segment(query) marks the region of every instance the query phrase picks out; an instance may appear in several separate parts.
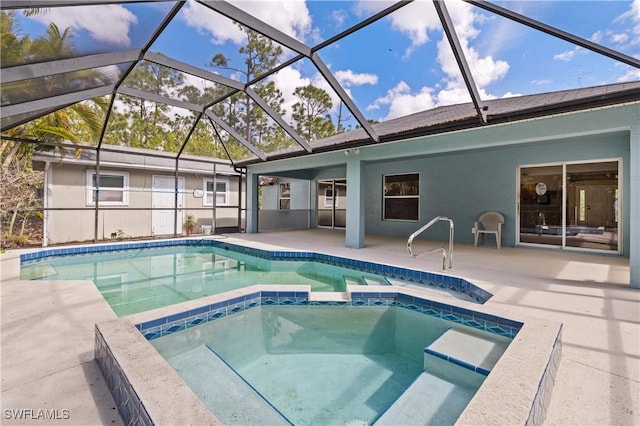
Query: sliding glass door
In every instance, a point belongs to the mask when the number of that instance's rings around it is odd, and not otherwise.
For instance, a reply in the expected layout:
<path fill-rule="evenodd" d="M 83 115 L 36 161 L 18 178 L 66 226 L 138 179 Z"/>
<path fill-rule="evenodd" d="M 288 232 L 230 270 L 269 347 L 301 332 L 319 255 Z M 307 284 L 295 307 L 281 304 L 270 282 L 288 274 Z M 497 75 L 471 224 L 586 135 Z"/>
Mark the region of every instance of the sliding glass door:
<path fill-rule="evenodd" d="M 317 185 L 317 214 L 317 227 L 346 228 L 346 179 L 340 179 L 338 180 L 333 180 L 319 181 Z"/>
<path fill-rule="evenodd" d="M 620 193 L 618 177 L 620 172 L 620 161 L 608 161 L 581 163 L 566 163 L 520 167 L 519 222 L 519 243 L 537 244 L 610 251 L 620 251 L 619 230 Z"/>

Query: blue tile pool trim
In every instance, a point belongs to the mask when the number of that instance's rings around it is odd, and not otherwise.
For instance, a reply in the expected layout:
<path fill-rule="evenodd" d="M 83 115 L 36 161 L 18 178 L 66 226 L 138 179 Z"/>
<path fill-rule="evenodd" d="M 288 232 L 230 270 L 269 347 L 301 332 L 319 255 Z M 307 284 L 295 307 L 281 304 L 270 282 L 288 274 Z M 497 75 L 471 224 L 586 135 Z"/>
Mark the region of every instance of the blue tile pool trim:
<path fill-rule="evenodd" d="M 153 425 L 154 423 L 140 398 L 137 394 L 122 368 L 115 358 L 107 343 L 97 327 L 95 328 L 95 339 L 94 354 L 96 362 L 99 367 L 116 404 L 119 413 L 127 425 Z"/>
<path fill-rule="evenodd" d="M 135 325 L 148 341 L 165 336 L 259 306 L 287 305 L 324 306 L 396 306 L 503 336 L 512 339 L 522 327 L 522 323 L 488 314 L 473 311 L 455 306 L 394 292 L 387 293 L 369 292 L 363 292 L 351 293 L 351 300 L 337 302 L 309 301 L 307 292 L 283 291 L 260 291 L 207 305 L 190 310 Z"/>
<path fill-rule="evenodd" d="M 550 404 L 552 391 L 555 382 L 555 378 L 560 362 L 562 350 L 562 333 L 563 327 L 561 326 L 555 339 L 552 350 L 551 356 L 546 366 L 543 374 L 538 385 L 536 395 L 527 420 L 524 426 L 540 425 L 544 422 L 548 408 Z"/>
<path fill-rule="evenodd" d="M 230 243 L 223 240 L 207 239 L 192 239 L 178 240 L 159 240 L 119 244 L 92 245 L 67 248 L 60 248 L 44 250 L 20 255 L 20 265 L 59 256 L 70 256 L 122 250 L 178 246 L 211 246 L 268 260 L 288 261 L 311 261 L 349 268 L 363 272 L 381 275 L 386 277 L 405 281 L 412 284 L 447 290 L 452 290 L 467 295 L 477 302 L 483 304 L 493 295 L 462 278 L 415 270 L 371 262 L 312 252 L 286 251 L 269 251 Z"/>
<path fill-rule="evenodd" d="M 480 374 L 487 377 L 490 371 L 478 366 L 473 365 L 469 363 L 459 359 L 435 350 L 428 348 L 423 349 L 425 353 L 457 365 Z"/>

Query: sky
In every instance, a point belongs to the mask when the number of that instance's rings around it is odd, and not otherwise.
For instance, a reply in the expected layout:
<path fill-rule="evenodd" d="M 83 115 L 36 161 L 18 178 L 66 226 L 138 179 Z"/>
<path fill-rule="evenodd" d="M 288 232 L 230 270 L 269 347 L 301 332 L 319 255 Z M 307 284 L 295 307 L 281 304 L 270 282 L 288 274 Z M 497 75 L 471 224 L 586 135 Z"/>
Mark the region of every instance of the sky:
<path fill-rule="evenodd" d="M 416 0 L 381 20 L 318 51 L 319 56 L 367 119 L 383 121 L 444 105 L 469 102 L 470 98 L 431 0 Z M 448 0 L 446 4 L 481 96 L 483 100 L 640 80 L 640 70 L 456 0 Z M 139 48 L 144 44 L 172 6 L 174 2 L 51 8 L 22 22 L 22 32 L 36 38 L 52 20 L 60 29 L 71 27 L 75 45 L 82 54 Z M 640 0 L 573 1 L 494 1 L 498 5 L 633 57 L 640 58 Z M 391 5 L 388 1 L 263 0 L 232 2 L 235 6 L 266 22 L 281 32 L 311 47 L 315 46 Z M 206 65 L 216 53 L 223 53 L 230 61 L 230 66 L 240 68 L 243 62 L 237 51 L 245 40 L 241 31 L 227 18 L 193 1 L 189 1 L 149 50 L 230 78 L 245 79 L 237 72 L 212 68 Z M 326 89 L 334 101 L 333 117 L 337 114 L 338 97 L 311 62 L 306 58 L 270 77 L 283 93 L 287 118 L 296 99 L 293 93 L 296 87 L 312 84 Z M 188 77 L 188 81 L 197 87 L 207 84 L 197 77 Z M 284 48 L 283 61 L 296 53 Z"/>

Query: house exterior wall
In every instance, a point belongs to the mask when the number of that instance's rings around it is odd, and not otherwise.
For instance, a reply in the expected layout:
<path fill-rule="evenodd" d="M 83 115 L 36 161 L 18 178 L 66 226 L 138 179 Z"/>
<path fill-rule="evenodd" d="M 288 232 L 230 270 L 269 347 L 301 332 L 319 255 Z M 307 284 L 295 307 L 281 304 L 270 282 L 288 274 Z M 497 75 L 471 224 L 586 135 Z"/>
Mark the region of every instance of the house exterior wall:
<path fill-rule="evenodd" d="M 500 210 L 506 217 L 502 241 L 505 246 L 516 245 L 518 166 L 566 162 L 583 162 L 621 159 L 622 171 L 619 182 L 622 195 L 621 218 L 622 255 L 630 258 L 631 286 L 640 288 L 640 213 L 640 137 L 640 103 L 632 103 L 471 129 L 360 147 L 356 162 L 342 150 L 270 163 L 257 164 L 247 167 L 248 176 L 273 173 L 282 176 L 298 174 L 303 170 L 311 170 L 315 179 L 344 178 L 347 161 L 351 166 L 346 187 L 364 191 L 364 202 L 357 205 L 365 216 L 364 231 L 350 229 L 347 221 L 346 244 L 356 248 L 364 232 L 406 237 L 437 215 L 451 216 L 455 222 L 455 241 L 470 243 L 473 237 L 471 229 L 476 218 L 485 210 Z M 420 172 L 420 214 L 418 222 L 382 221 L 382 176 L 386 173 Z M 428 229 L 425 238 L 446 240 L 448 236 L 446 226 Z M 255 228 L 248 222 L 247 229 L 255 232 Z M 361 226 L 358 220 L 351 222 L 357 227 Z M 348 217 L 353 217 L 354 212 L 348 212 Z"/>
<path fill-rule="evenodd" d="M 304 229 L 310 227 L 310 180 L 305 180 L 284 178 L 279 178 L 277 182 L 271 185 L 262 186 L 261 205 L 258 218 L 259 230 L 266 231 L 292 229 Z M 290 208 L 284 210 L 279 208 L 280 188 L 280 183 L 289 183 L 290 187 Z"/>
<path fill-rule="evenodd" d="M 505 214 L 502 242 L 504 246 L 516 246 L 518 166 L 533 164 L 569 161 L 583 161 L 621 158 L 623 162 L 622 170 L 628 177 L 629 161 L 629 132 L 616 132 L 611 134 L 590 135 L 513 147 L 458 153 L 445 153 L 421 158 L 373 163 L 363 166 L 363 179 L 365 183 L 366 200 L 376 200 L 367 204 L 365 212 L 366 232 L 390 235 L 409 235 L 436 216 L 448 216 L 454 220 L 456 233 L 455 241 L 468 243 L 473 241 L 472 227 L 480 214 L 488 210 L 496 210 Z M 382 220 L 382 178 L 383 174 L 410 173 L 420 174 L 420 219 L 416 222 Z M 440 226 L 435 225 L 423 234 L 425 238 L 444 240 L 448 238 L 449 227 L 444 223 Z M 628 188 L 623 187 L 623 222 L 623 229 L 628 228 L 629 196 Z M 623 251 L 628 254 L 629 240 L 625 238 Z"/>
<path fill-rule="evenodd" d="M 212 180 L 211 176 L 183 174 L 179 176 L 185 176 L 184 205 L 186 214 L 194 215 L 199 226 L 203 225 L 208 226 L 212 224 L 213 210 L 213 205 L 205 205 L 205 197 L 194 197 L 194 189 L 205 190 L 205 179 Z M 240 202 L 239 187 L 239 180 L 238 176 L 218 175 L 217 181 L 227 181 L 227 202 L 215 206 L 216 227 L 233 227 L 238 225 L 238 206 Z M 200 233 L 200 228 L 195 230 Z M 173 177 L 173 173 L 169 176 Z"/>
<path fill-rule="evenodd" d="M 47 211 L 47 232 L 48 243 L 53 244 L 93 240 L 96 217 L 95 207 L 87 202 L 87 171 L 94 171 L 95 167 L 73 165 L 63 162 L 52 162 L 49 166 L 49 177 L 47 190 L 48 206 L 51 210 Z M 100 204 L 98 215 L 98 239 L 111 239 L 111 234 L 117 234 L 116 238 L 129 238 L 153 236 L 152 218 L 153 192 L 153 176 L 162 176 L 173 179 L 175 174 L 163 171 L 127 169 L 119 169 L 115 167 L 101 167 L 101 173 L 123 172 L 128 174 L 128 203 L 124 206 L 109 206 Z M 199 225 L 210 225 L 213 217 L 213 206 L 204 206 L 204 197 L 194 197 L 194 189 L 204 190 L 204 176 L 199 174 L 182 173 L 178 175 L 184 179 L 183 204 L 182 214 L 178 215 L 181 224 L 188 213 L 194 215 Z M 239 196 L 238 191 L 239 180 L 237 176 L 220 175 L 218 179 L 227 181 L 227 206 L 217 206 L 216 211 L 216 227 L 237 226 Z M 194 232 L 200 232 L 203 230 L 198 226 Z"/>

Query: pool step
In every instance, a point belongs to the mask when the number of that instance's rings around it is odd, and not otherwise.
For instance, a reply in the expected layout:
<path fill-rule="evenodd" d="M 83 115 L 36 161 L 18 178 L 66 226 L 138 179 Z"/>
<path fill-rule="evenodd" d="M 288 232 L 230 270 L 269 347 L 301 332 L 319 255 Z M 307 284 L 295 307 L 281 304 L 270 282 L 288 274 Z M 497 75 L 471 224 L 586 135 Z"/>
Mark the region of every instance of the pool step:
<path fill-rule="evenodd" d="M 183 379 L 223 424 L 251 424 L 288 425 L 292 424 L 272 406 L 232 369 L 205 345 L 200 345 L 178 355 L 171 357 L 167 360 L 172 367 L 177 370 Z"/>
<path fill-rule="evenodd" d="M 33 280 L 40 279 L 55 278 L 58 273 L 57 271 L 50 262 L 45 262 L 41 263 L 38 263 L 27 265 L 21 267 L 20 278 L 23 280 Z"/>
<path fill-rule="evenodd" d="M 374 424 L 379 425 L 417 424 L 454 424 L 457 419 L 506 348 L 510 340 L 487 332 L 472 330 L 450 328 L 424 350 L 424 370 L 411 385 Z"/>
<path fill-rule="evenodd" d="M 325 302 L 346 302 L 350 301 L 350 295 L 346 292 L 309 292 L 308 301 Z"/>
<path fill-rule="evenodd" d="M 368 275 L 358 276 L 350 276 L 346 275 L 342 277 L 344 278 L 345 285 L 381 285 L 388 286 L 392 284 L 384 277 L 366 276 Z"/>
<path fill-rule="evenodd" d="M 363 281 L 364 281 L 366 285 L 381 285 L 388 286 L 392 284 L 384 277 L 363 276 Z"/>
<path fill-rule="evenodd" d="M 487 376 L 506 349 L 511 340 L 501 336 L 479 330 L 450 328 L 435 341 L 425 349 L 425 371 L 429 371 L 430 366 L 429 362 L 435 357 Z"/>
<path fill-rule="evenodd" d="M 416 379 L 390 407 L 373 424 L 378 426 L 454 424 L 460 414 L 467 405 L 484 380 L 484 376 L 474 372 L 462 369 L 450 363 L 449 367 L 444 365 L 437 374 L 421 373 Z"/>

